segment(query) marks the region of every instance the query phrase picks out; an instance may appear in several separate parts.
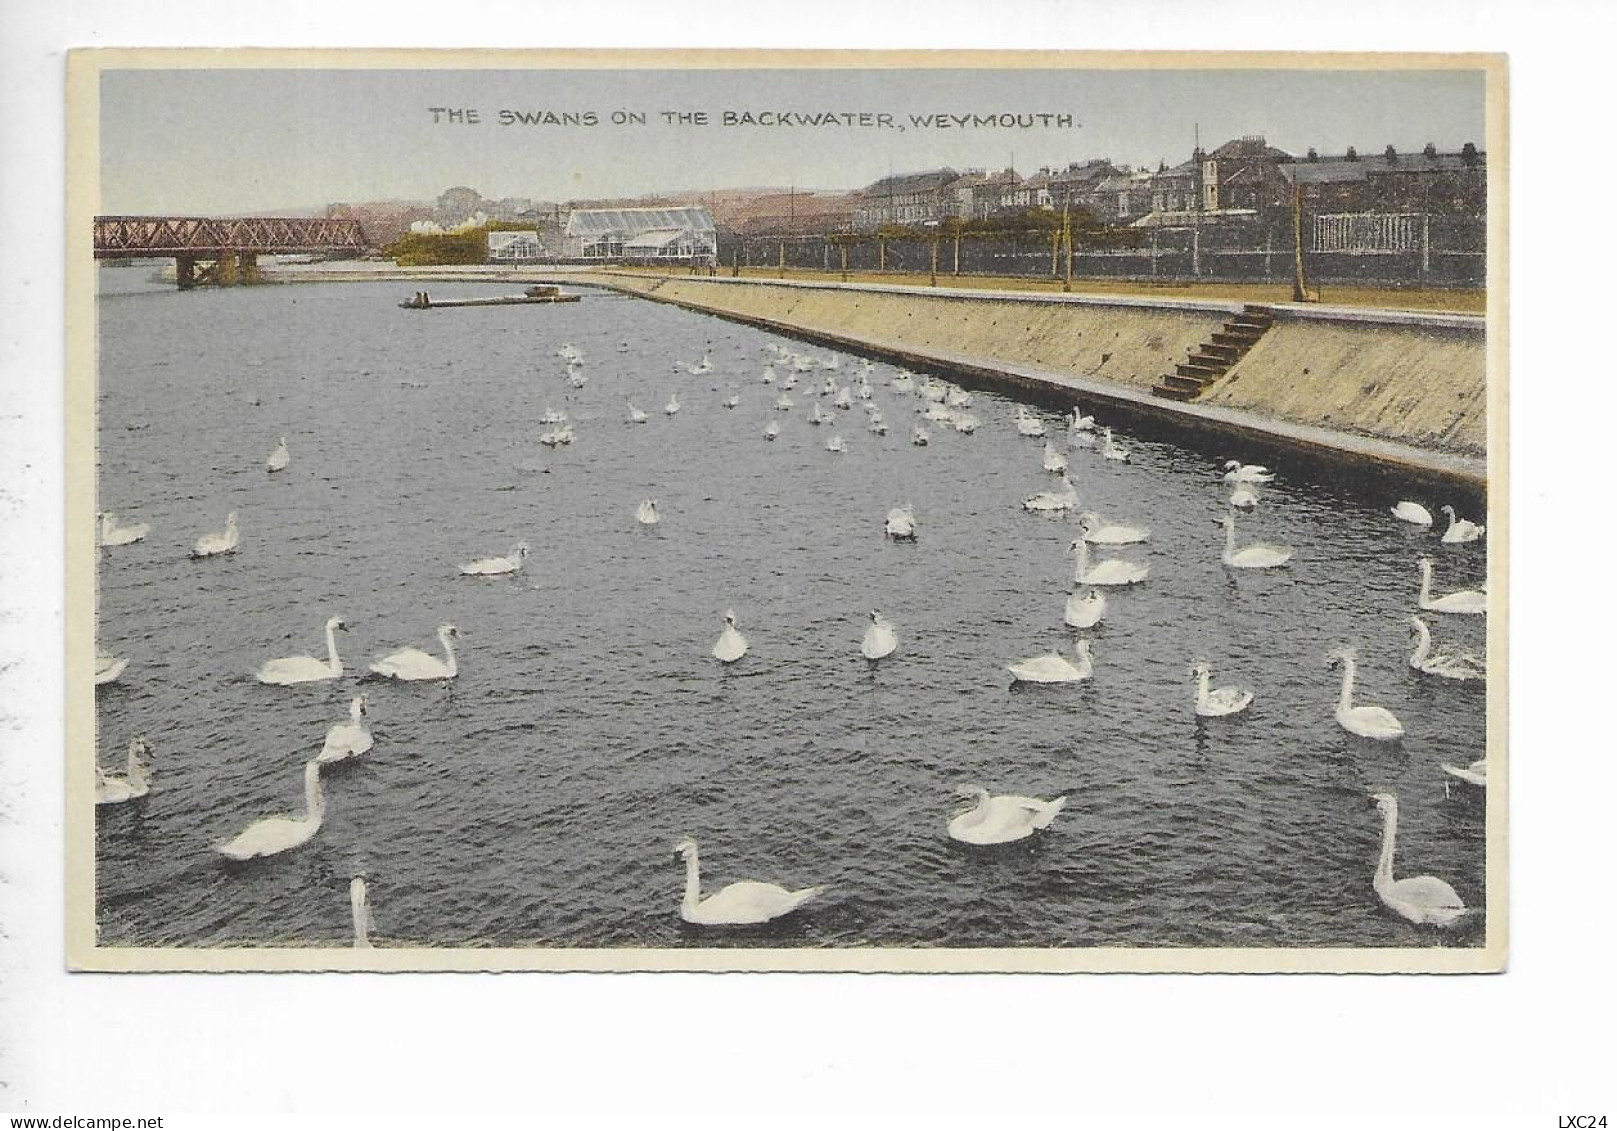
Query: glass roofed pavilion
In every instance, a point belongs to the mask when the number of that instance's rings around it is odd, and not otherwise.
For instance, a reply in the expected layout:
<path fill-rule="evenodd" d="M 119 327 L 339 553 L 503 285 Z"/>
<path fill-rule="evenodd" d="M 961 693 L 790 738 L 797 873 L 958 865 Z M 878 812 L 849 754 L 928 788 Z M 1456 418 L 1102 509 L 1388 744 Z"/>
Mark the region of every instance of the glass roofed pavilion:
<path fill-rule="evenodd" d="M 716 228 L 712 217 L 704 206 L 574 210 L 570 215 L 564 233 L 564 257 L 571 259 L 632 261 L 671 261 L 713 265 L 717 259 Z"/>

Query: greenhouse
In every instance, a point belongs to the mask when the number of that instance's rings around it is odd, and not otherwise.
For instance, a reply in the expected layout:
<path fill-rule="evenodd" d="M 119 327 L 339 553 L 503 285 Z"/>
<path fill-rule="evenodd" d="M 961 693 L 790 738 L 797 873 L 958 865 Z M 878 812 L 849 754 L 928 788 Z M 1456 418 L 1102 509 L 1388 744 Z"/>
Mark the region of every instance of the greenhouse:
<path fill-rule="evenodd" d="M 570 214 L 564 234 L 564 257 L 572 259 L 691 262 L 711 264 L 716 261 L 716 229 L 711 215 L 704 206 L 680 207 L 599 209 L 576 209 Z"/>

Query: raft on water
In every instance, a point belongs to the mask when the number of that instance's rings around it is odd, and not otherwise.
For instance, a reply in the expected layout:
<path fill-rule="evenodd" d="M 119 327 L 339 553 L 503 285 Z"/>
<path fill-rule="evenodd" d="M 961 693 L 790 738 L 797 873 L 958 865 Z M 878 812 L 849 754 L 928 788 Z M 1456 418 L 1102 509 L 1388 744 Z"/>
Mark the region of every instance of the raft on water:
<path fill-rule="evenodd" d="M 514 295 L 478 298 L 432 300 L 426 292 L 419 292 L 411 299 L 397 304 L 404 309 L 420 310 L 442 308 L 537 304 L 580 301 L 580 295 L 562 293 L 556 286 L 532 286 L 520 295 Z"/>

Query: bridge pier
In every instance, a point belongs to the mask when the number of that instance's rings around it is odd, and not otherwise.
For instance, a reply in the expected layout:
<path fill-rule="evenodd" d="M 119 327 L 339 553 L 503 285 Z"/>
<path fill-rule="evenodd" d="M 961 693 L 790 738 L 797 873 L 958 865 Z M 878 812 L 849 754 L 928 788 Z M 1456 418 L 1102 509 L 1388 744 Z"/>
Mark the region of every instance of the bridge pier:
<path fill-rule="evenodd" d="M 176 256 L 176 276 L 179 289 L 185 290 L 204 285 L 231 286 L 261 282 L 262 276 L 255 252 L 227 252 L 206 256 Z"/>

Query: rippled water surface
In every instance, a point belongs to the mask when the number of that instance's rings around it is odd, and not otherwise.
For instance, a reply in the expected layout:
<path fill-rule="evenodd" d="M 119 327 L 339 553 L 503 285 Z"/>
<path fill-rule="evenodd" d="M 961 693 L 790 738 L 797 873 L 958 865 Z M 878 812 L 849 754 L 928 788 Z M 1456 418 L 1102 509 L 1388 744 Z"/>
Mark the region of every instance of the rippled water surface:
<path fill-rule="evenodd" d="M 1384 497 L 1284 469 L 1237 534 L 1294 548 L 1285 570 L 1241 572 L 1220 565 L 1223 449 L 1192 450 L 1119 428 L 1130 464 L 1067 448 L 1083 508 L 1152 528 L 1150 543 L 1113 552 L 1151 566 L 1145 585 L 1112 592 L 1105 621 L 1082 634 L 1063 627 L 1074 518 L 1024 512 L 1022 498 L 1052 488 L 1039 441 L 1017 435 L 1014 400 L 975 391 L 976 435 L 933 429 L 924 449 L 907 439 L 923 401 L 889 385 L 899 370 L 877 363 L 871 380 L 892 431 L 871 435 L 857 405 L 821 428 L 807 422 L 825 371 L 801 375 L 789 413 L 760 379 L 773 342 L 840 364 L 839 381 L 854 380 L 860 359 L 672 307 L 595 293 L 570 306 L 401 311 L 408 284 L 324 284 L 178 292 L 105 270 L 100 315 L 100 507 L 153 525 L 146 542 L 104 550 L 99 565 L 100 645 L 130 665 L 98 698 L 101 763 L 116 768 L 132 735 L 147 736 L 157 764 L 149 797 L 97 811 L 97 915 L 103 943 L 343 945 L 349 937 L 348 877 L 364 872 L 382 940 L 437 945 L 1373 946 L 1481 943 L 1483 917 L 1441 936 L 1384 911 L 1370 886 L 1382 832 L 1371 791 L 1400 795 L 1397 873 L 1443 876 L 1476 908 L 1484 901 L 1483 803 L 1468 786 L 1446 798 L 1441 765 L 1483 757 L 1484 693 L 1415 674 L 1407 664 L 1421 553 L 1435 556 L 1439 591 L 1482 584 L 1485 543 L 1452 547 L 1391 517 Z M 373 751 L 326 774 L 328 815 L 311 844 L 276 859 L 227 868 L 212 848 L 259 816 L 302 808 L 301 768 L 360 690 L 369 696 Z M 742 878 L 827 887 L 822 897 L 771 929 L 733 937 L 681 925 L 682 866 L 670 846 L 696 835 L 708 888 Z M 1068 801 L 1046 834 L 1012 849 L 968 850 L 945 836 L 960 783 Z M 1325 656 L 1343 642 L 1359 648 L 1358 700 L 1390 707 L 1409 730 L 1399 744 L 1352 739 L 1332 719 L 1340 683 Z M 406 644 L 432 650 L 444 622 L 459 626 L 461 675 L 447 687 L 360 679 L 371 659 Z M 298 688 L 264 687 L 251 674 L 270 657 L 324 653 L 323 621 L 343 616 L 343 679 Z M 1092 640 L 1095 676 L 1080 685 L 1012 689 L 1006 665 L 1082 637 Z M 1199 656 L 1258 695 L 1246 716 L 1198 723 L 1189 666 Z M 521 538 L 534 550 L 515 580 L 460 577 L 459 563 L 508 551 Z M 871 608 L 897 625 L 899 651 L 874 667 L 858 651 Z M 1483 617 L 1427 615 L 1439 642 L 1482 653 Z M 239 511 L 241 551 L 226 559 L 188 561 L 188 549 Z M 708 654 L 731 608 L 752 651 L 729 669 Z M 883 538 L 885 512 L 908 501 L 919 519 L 915 545 Z M 577 437 L 569 448 L 539 445 L 546 408 L 567 412 Z M 570 342 L 586 355 L 584 388 L 570 388 L 557 349 Z M 262 461 L 284 433 L 293 463 L 271 476 Z M 499 286 L 444 283 L 433 297 L 502 293 Z M 662 523 L 637 526 L 636 504 L 656 497 Z M 712 373 L 688 374 L 709 349 Z M 626 397 L 650 416 L 631 425 Z"/>

